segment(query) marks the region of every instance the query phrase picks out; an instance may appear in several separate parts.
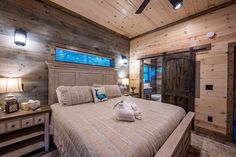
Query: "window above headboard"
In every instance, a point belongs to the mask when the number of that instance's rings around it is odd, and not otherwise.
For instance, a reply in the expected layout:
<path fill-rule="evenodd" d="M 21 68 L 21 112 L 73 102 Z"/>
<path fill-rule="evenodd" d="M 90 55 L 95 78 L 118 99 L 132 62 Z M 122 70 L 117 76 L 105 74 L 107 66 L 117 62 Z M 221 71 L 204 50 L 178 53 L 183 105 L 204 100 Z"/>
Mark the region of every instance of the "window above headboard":
<path fill-rule="evenodd" d="M 106 67 L 114 67 L 114 59 L 106 57 L 96 55 L 87 53 L 85 53 L 77 51 L 70 50 L 68 49 L 56 48 L 55 53 L 55 60 L 58 62 L 64 62 L 80 64 L 92 65 Z"/>

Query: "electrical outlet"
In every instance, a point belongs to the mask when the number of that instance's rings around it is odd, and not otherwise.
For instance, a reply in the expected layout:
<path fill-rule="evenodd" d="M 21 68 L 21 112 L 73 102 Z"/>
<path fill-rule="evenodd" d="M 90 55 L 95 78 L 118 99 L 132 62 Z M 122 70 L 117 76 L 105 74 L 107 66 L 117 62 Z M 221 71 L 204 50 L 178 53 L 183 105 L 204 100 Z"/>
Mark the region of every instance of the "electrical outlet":
<path fill-rule="evenodd" d="M 213 85 L 205 85 L 205 89 L 208 90 L 213 90 Z"/>
<path fill-rule="evenodd" d="M 208 117 L 208 122 L 213 122 L 213 117 L 209 116 Z"/>

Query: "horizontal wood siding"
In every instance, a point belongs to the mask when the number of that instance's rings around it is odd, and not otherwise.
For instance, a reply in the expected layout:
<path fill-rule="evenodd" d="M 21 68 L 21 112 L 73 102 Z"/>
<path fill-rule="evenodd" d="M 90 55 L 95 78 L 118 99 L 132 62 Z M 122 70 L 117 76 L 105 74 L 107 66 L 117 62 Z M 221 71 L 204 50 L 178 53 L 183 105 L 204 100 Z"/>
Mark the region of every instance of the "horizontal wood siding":
<path fill-rule="evenodd" d="M 140 68 L 140 62 L 137 58 L 147 55 L 159 54 L 165 52 L 207 44 L 211 44 L 212 46 L 211 50 L 200 52 L 196 56 L 198 61 L 200 61 L 200 98 L 195 98 L 195 109 L 196 113 L 195 120 L 195 125 L 202 128 L 210 130 L 223 135 L 226 135 L 227 105 L 227 77 L 228 43 L 236 41 L 236 4 L 228 7 L 183 23 L 177 25 L 133 40 L 131 40 L 130 52 L 130 83 L 135 85 L 137 87 L 136 92 L 139 91 Z M 216 32 L 216 37 L 213 39 L 207 39 L 207 33 L 211 31 Z M 211 91 L 205 90 L 205 85 L 207 84 L 213 85 L 213 90 Z M 213 116 L 213 122 L 208 122 L 208 116 Z"/>
<path fill-rule="evenodd" d="M 5 0 L 0 2 L 0 75 L 6 77 L 12 76 L 13 77 L 22 77 L 22 81 L 24 85 L 24 92 L 15 94 L 21 102 L 30 99 L 39 99 L 43 104 L 47 104 L 48 86 L 48 70 L 45 61 L 47 60 L 51 61 L 54 60 L 54 51 L 55 45 L 65 45 L 85 49 L 94 52 L 94 51 L 106 56 L 114 56 L 115 60 L 118 62 L 122 55 L 129 56 L 129 40 L 103 27 L 79 18 L 57 9 L 37 0 Z M 21 28 L 27 31 L 27 43 L 25 47 L 16 46 L 14 43 L 14 32 L 15 28 Z M 5 94 L 0 94 L 0 98 L 4 98 Z M 116 64 L 118 69 L 120 65 Z M 126 70 L 128 66 L 122 69 Z"/>

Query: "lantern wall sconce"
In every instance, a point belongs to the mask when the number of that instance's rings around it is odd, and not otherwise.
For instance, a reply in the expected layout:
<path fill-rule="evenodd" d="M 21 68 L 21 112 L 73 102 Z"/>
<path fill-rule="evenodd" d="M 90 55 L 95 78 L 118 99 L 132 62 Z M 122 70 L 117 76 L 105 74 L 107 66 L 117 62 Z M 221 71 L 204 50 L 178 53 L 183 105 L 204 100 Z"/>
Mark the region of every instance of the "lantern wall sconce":
<path fill-rule="evenodd" d="M 25 31 L 21 29 L 16 29 L 14 35 L 14 43 L 19 46 L 25 46 L 26 44 L 26 40 L 27 36 L 26 31 Z"/>

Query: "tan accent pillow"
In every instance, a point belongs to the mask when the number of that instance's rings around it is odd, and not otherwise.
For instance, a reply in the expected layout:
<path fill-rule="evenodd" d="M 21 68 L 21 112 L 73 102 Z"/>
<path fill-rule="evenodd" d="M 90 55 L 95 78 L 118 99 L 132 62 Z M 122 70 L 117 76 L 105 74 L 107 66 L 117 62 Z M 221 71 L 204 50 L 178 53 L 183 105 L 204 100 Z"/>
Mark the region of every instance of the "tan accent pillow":
<path fill-rule="evenodd" d="M 107 99 L 107 95 L 104 87 L 92 87 L 92 91 L 94 100 L 94 103 L 101 102 L 102 101 L 106 101 Z"/>
<path fill-rule="evenodd" d="M 56 91 L 58 99 L 58 102 L 62 105 L 73 105 L 85 103 L 91 102 L 93 101 L 92 90 L 91 92 L 91 87 L 87 86 L 61 86 L 57 88 Z"/>
<path fill-rule="evenodd" d="M 120 88 L 118 85 L 104 85 L 105 90 L 107 94 L 107 97 L 110 98 L 121 97 L 122 95 Z"/>

